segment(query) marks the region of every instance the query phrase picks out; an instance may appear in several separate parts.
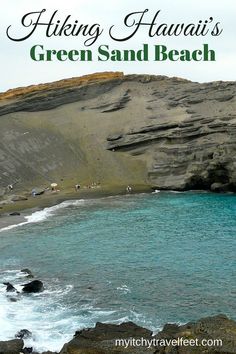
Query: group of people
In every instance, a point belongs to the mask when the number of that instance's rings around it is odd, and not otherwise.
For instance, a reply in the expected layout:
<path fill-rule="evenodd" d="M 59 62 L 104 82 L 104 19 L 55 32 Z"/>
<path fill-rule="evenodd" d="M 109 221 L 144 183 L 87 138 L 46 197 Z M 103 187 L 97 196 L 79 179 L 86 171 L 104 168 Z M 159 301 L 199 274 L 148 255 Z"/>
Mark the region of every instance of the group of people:
<path fill-rule="evenodd" d="M 36 195 L 43 194 L 43 192 L 51 190 L 50 189 L 49 187 L 46 187 L 41 193 L 35 189 L 33 189 L 31 193 L 34 198 Z M 91 185 L 87 185 L 83 187 L 87 189 L 96 188 L 100 187 L 100 183 L 98 182 L 93 182 Z M 59 191 L 59 190 L 55 188 L 57 188 L 57 184 L 56 183 L 52 183 L 51 185 L 51 189 L 52 192 Z M 132 189 L 130 185 L 129 184 L 126 188 L 126 192 L 129 193 L 133 192 L 132 191 Z M 81 189 L 81 185 L 78 183 L 76 184 L 75 185 L 75 190 L 78 191 Z M 8 192 L 13 190 L 13 186 L 14 185 L 10 184 L 7 187 Z"/>
<path fill-rule="evenodd" d="M 92 182 L 91 185 L 87 185 L 82 188 L 88 189 L 99 188 L 100 186 L 100 182 Z M 75 190 L 78 191 L 80 190 L 81 186 L 80 184 L 76 184 L 75 186 Z"/>

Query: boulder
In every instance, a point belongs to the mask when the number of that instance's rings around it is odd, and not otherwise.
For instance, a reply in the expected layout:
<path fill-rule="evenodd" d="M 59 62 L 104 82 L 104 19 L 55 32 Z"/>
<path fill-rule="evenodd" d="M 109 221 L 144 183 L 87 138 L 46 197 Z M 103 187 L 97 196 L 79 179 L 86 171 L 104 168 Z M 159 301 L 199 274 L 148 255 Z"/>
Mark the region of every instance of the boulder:
<path fill-rule="evenodd" d="M 47 352 L 39 353 L 42 354 L 59 354 L 57 352 L 45 351 Z M 40 354 L 38 353 L 34 352 L 32 354 Z"/>
<path fill-rule="evenodd" d="M 15 340 L 4 341 L 0 341 L 0 353 L 3 354 L 18 354 L 22 351 L 24 344 L 22 339 L 13 339 Z"/>
<path fill-rule="evenodd" d="M 33 348 L 31 347 L 25 347 L 22 352 L 24 354 L 29 354 L 33 353 Z"/>
<path fill-rule="evenodd" d="M 12 283 L 7 282 L 2 283 L 6 286 L 6 291 L 9 292 L 13 292 L 17 291 L 15 287 L 11 284 Z"/>
<path fill-rule="evenodd" d="M 32 336 L 32 332 L 30 332 L 30 331 L 26 329 L 24 329 L 20 330 L 20 331 L 16 333 L 15 338 L 24 339 L 30 338 Z"/>
<path fill-rule="evenodd" d="M 8 215 L 10 216 L 18 216 L 22 215 L 18 212 L 13 212 Z"/>
<path fill-rule="evenodd" d="M 23 287 L 22 291 L 26 293 L 35 293 L 42 292 L 44 289 L 43 284 L 42 282 L 38 280 L 35 280 L 31 282 L 26 284 L 21 285 L 22 287 L 23 285 Z"/>
<path fill-rule="evenodd" d="M 29 278 L 33 278 L 34 276 L 30 269 L 26 268 L 22 269 L 21 272 L 25 274 L 25 276 Z"/>

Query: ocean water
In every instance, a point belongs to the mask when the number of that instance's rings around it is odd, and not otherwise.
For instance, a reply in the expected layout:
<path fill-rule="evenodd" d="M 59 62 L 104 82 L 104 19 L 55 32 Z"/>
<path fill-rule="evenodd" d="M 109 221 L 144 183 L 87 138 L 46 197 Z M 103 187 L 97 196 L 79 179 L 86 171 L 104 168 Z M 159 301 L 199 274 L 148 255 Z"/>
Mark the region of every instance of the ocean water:
<path fill-rule="evenodd" d="M 23 283 L 28 282 L 19 269 L 28 268 L 34 273 L 36 278 L 44 281 L 45 289 L 43 293 L 31 295 L 17 295 L 6 293 L 4 285 L 0 284 L 0 340 L 12 339 L 17 331 L 26 328 L 33 332 L 33 337 L 26 341 L 26 345 L 32 346 L 37 350 L 60 350 L 63 344 L 71 339 L 75 331 L 82 328 L 94 326 L 97 321 L 117 323 L 130 320 L 157 332 L 167 322 L 182 323 L 198 319 L 203 316 L 225 313 L 236 320 L 236 196 L 231 194 L 223 195 L 204 193 L 162 193 L 119 196 L 99 199 L 70 201 L 29 215 L 20 226 L 0 230 L 0 272 L 1 282 L 10 281 L 20 290 Z"/>

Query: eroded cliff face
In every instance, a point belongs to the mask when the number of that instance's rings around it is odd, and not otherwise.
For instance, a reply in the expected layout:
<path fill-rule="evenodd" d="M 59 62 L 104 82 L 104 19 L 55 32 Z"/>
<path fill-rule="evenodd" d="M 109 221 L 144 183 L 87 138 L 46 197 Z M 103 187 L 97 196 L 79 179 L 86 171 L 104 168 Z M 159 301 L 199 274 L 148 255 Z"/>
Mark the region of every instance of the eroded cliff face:
<path fill-rule="evenodd" d="M 67 186 L 79 181 L 83 183 L 98 181 L 105 185 L 149 185 L 154 188 L 183 190 L 190 189 L 236 190 L 236 82 L 217 82 L 201 84 L 181 79 L 160 76 L 130 75 L 125 76 L 121 73 L 103 73 L 84 77 L 60 81 L 54 83 L 11 90 L 0 95 L 0 188 L 4 189 L 9 184 L 17 182 L 17 188 L 26 188 L 56 180 Z"/>

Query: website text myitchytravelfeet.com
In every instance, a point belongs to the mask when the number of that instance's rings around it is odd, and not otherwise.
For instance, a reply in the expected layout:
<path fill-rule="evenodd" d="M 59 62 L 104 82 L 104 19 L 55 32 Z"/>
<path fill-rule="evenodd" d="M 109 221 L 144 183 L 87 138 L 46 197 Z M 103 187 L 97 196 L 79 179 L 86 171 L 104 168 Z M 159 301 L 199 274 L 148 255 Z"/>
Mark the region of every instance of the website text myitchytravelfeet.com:
<path fill-rule="evenodd" d="M 115 346 L 128 348 L 129 347 L 144 347 L 148 348 L 155 347 L 222 347 L 223 343 L 222 339 L 204 339 L 200 340 L 199 338 L 193 338 L 189 339 L 181 337 L 169 339 L 164 338 L 166 339 L 155 338 L 149 339 L 141 337 L 142 338 L 136 338 L 116 339 L 115 342 Z"/>

